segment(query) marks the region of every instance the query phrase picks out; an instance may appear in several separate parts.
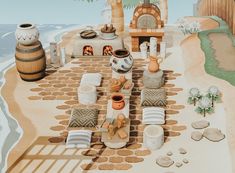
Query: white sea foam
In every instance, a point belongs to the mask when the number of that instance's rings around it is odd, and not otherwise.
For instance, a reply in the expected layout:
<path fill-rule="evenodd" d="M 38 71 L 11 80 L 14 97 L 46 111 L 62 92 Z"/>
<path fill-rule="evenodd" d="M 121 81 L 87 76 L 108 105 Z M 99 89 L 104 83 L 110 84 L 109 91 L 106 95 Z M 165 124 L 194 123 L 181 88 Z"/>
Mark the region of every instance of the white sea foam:
<path fill-rule="evenodd" d="M 15 33 L 13 32 L 8 32 L 4 34 L 1 36 L 2 39 L 8 36 L 9 35 Z"/>

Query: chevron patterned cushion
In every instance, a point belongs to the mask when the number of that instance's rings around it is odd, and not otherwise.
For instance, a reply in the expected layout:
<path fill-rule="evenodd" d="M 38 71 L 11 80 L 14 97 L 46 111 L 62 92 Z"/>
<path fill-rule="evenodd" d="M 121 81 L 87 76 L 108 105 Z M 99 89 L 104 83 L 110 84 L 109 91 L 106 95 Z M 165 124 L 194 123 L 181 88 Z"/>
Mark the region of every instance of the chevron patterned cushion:
<path fill-rule="evenodd" d="M 98 114 L 98 110 L 96 109 L 83 109 L 73 108 L 71 115 L 71 118 L 69 123 L 69 127 L 95 127 L 97 124 Z"/>
<path fill-rule="evenodd" d="M 146 88 L 141 91 L 141 105 L 144 106 L 166 106 L 167 103 L 166 98 L 166 93 L 165 89 L 161 88 L 162 89 L 146 89 Z"/>

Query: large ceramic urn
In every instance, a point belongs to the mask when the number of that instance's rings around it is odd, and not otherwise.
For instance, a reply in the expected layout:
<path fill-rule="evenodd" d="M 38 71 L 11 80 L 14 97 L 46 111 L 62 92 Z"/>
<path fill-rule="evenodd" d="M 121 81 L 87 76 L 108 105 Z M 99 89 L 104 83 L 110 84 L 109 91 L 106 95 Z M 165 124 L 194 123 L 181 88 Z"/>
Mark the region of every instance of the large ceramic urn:
<path fill-rule="evenodd" d="M 113 54 L 110 59 L 110 65 L 115 72 L 123 74 L 128 72 L 130 71 L 132 67 L 134 62 L 133 58 L 128 50 L 124 49 L 118 49 L 113 52 Z"/>
<path fill-rule="evenodd" d="M 39 37 L 39 32 L 35 25 L 30 23 L 26 23 L 18 25 L 16 30 L 15 35 L 17 42 L 23 45 L 27 45 L 25 46 L 31 45 L 37 42 Z"/>

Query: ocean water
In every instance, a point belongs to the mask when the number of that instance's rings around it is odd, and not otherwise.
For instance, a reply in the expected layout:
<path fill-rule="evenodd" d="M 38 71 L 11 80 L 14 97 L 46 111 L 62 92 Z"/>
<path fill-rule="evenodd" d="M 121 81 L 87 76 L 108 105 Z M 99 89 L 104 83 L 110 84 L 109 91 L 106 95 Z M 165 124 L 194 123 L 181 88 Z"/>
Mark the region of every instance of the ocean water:
<path fill-rule="evenodd" d="M 0 94 L 0 173 L 4 173 L 6 170 L 6 163 L 8 156 L 9 152 L 17 143 L 20 139 L 23 134 L 23 130 L 22 129 L 15 118 L 11 115 L 8 109 L 8 106 L 2 96 Z M 11 67 L 15 65 L 14 56 L 16 43 L 15 36 L 15 30 L 17 26 L 16 24 L 2 25 L 0 23 L 0 92 L 5 82 L 4 75 L 7 70 Z M 48 49 L 50 42 L 54 41 L 59 42 L 64 34 L 69 31 L 80 27 L 79 25 L 71 24 L 70 25 L 56 24 L 51 25 L 49 24 L 45 24 L 41 25 L 36 25 L 40 33 L 40 40 L 44 48 L 44 49 Z"/>

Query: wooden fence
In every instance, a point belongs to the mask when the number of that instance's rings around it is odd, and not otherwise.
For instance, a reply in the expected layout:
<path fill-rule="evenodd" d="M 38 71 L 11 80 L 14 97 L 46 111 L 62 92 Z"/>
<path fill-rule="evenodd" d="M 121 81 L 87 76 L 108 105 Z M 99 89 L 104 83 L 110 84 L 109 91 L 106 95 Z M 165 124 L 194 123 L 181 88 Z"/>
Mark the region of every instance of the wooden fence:
<path fill-rule="evenodd" d="M 234 35 L 235 33 L 235 0 L 199 0 L 198 4 L 197 5 L 197 14 L 200 16 L 210 16 L 214 15 L 219 17 L 226 21 L 230 27 Z"/>

